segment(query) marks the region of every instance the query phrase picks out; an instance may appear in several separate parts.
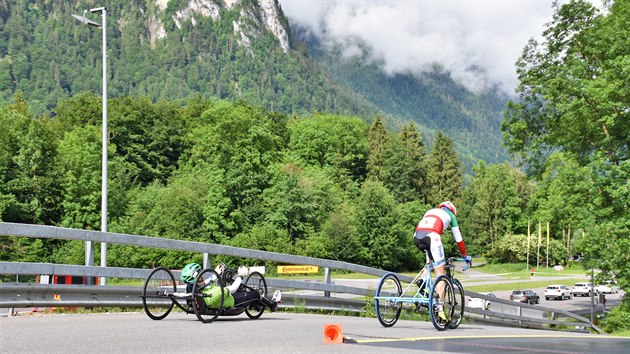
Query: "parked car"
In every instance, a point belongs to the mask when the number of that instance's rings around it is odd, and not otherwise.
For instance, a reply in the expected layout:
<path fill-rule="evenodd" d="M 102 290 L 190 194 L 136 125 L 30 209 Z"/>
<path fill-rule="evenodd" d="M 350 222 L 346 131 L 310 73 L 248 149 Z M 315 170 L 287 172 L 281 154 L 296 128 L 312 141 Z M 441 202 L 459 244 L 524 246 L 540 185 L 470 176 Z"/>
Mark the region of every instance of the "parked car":
<path fill-rule="evenodd" d="M 563 285 L 550 285 L 545 288 L 544 292 L 545 298 L 546 300 L 550 300 L 551 298 L 564 300 L 565 298 L 567 299 L 571 299 L 572 295 L 571 296 L 571 291 L 567 286 Z"/>
<path fill-rule="evenodd" d="M 514 290 L 510 296 L 511 301 L 527 303 L 532 304 L 537 304 L 541 301 L 539 297 L 534 291 L 530 290 Z"/>
<path fill-rule="evenodd" d="M 490 305 L 491 301 L 480 298 L 471 298 L 473 297 L 469 298 L 468 299 L 466 307 L 471 308 L 476 308 L 488 310 L 490 309 Z M 492 293 L 481 293 L 483 294 L 492 297 L 496 297 L 496 295 Z"/>
<path fill-rule="evenodd" d="M 588 282 L 581 282 L 574 284 L 571 289 L 571 292 L 573 296 L 591 296 L 591 293 L 592 283 Z"/>
<path fill-rule="evenodd" d="M 596 287 L 595 289 L 596 293 L 604 293 L 604 294 L 608 293 L 612 294 L 613 293 L 618 293 L 620 289 L 616 282 L 612 281 L 607 281 L 602 284 L 597 286 Z"/>

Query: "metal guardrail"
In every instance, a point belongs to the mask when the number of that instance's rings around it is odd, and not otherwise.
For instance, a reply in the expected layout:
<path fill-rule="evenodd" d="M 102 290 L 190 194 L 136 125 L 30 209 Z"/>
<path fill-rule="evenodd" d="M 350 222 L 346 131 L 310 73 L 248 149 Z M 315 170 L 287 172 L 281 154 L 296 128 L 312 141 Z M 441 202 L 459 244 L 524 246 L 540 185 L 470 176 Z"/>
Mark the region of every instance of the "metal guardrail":
<path fill-rule="evenodd" d="M 59 307 L 84 307 L 88 308 L 99 307 L 114 307 L 139 308 L 143 306 L 141 297 L 142 291 L 141 287 L 77 285 L 55 285 L 11 283 L 0 286 L 0 308 Z M 354 313 L 360 313 L 367 303 L 359 300 L 318 296 L 307 296 L 290 293 L 283 293 L 283 303 L 278 307 L 283 308 L 299 308 L 308 310 L 343 311 Z"/>
<path fill-rule="evenodd" d="M 485 309 L 469 308 L 465 309 L 465 312 L 477 314 L 479 319 L 488 322 L 519 327 L 548 329 L 548 326 L 561 327 L 565 330 L 569 330 L 591 328 L 600 334 L 605 332 L 592 323 L 587 318 L 561 309 L 547 307 L 539 305 L 532 305 L 520 302 L 516 302 L 466 290 L 464 290 L 465 295 L 489 301 L 492 311 Z"/>
<path fill-rule="evenodd" d="M 15 236 L 35 238 L 46 238 L 100 242 L 154 248 L 220 255 L 225 255 L 243 258 L 264 260 L 290 264 L 304 264 L 339 269 L 378 276 L 385 275 L 386 271 L 370 267 L 339 261 L 271 252 L 221 245 L 198 242 L 169 239 L 155 237 L 143 236 L 86 230 L 82 230 L 49 226 L 0 222 L 0 236 Z"/>
<path fill-rule="evenodd" d="M 223 255 L 279 262 L 289 264 L 304 264 L 338 269 L 382 277 L 387 271 L 345 262 L 292 255 L 196 242 L 123 234 L 35 225 L 20 224 L 0 222 L 0 236 L 14 236 L 36 238 L 48 238 L 113 243 L 125 245 Z M 141 289 L 132 287 L 18 284 L 0 284 L 0 307 L 141 307 Z M 545 328 L 549 326 L 573 326 L 581 328 L 591 328 L 600 333 L 604 332 L 584 317 L 562 310 L 513 302 L 465 290 L 465 295 L 484 299 L 503 307 L 502 311 L 479 309 L 465 309 L 468 314 L 472 313 L 482 320 L 511 326 Z M 375 290 L 319 282 L 276 279 L 267 279 L 267 283 L 270 288 L 321 291 L 322 296 L 305 296 L 295 293 L 282 294 L 285 301 L 282 307 L 296 306 L 311 309 L 358 312 L 366 305 L 366 301 L 339 297 L 328 297 L 323 295 L 328 293 L 349 294 L 355 297 L 371 296 Z M 152 270 L 145 269 L 17 262 L 0 262 L 0 274 L 32 275 L 37 274 L 58 274 L 78 276 L 145 279 Z M 398 274 L 401 281 L 409 282 L 413 280 L 410 276 Z M 570 319 L 562 322 L 560 318 Z"/>

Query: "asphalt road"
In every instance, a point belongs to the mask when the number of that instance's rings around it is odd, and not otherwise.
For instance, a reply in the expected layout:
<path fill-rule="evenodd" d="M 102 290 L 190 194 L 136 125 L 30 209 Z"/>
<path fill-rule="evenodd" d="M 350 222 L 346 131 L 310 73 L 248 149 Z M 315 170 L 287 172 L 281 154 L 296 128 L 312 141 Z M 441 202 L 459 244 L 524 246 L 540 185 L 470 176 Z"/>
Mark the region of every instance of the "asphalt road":
<path fill-rule="evenodd" d="M 39 315 L 0 318 L 0 353 L 9 353 L 209 353 L 416 353 L 420 352 L 445 353 L 570 353 L 626 353 L 630 343 L 630 338 L 617 338 L 599 335 L 580 334 L 468 324 L 464 324 L 457 329 L 439 332 L 434 329 L 430 322 L 400 321 L 390 328 L 383 328 L 375 318 L 367 318 L 285 313 L 265 313 L 259 320 L 250 320 L 246 316 L 224 317 L 210 324 L 202 324 L 192 315 L 174 313 L 161 321 L 153 321 L 143 313 L 110 313 L 87 315 Z M 339 324 L 347 343 L 339 344 L 325 344 L 322 331 L 326 324 Z"/>

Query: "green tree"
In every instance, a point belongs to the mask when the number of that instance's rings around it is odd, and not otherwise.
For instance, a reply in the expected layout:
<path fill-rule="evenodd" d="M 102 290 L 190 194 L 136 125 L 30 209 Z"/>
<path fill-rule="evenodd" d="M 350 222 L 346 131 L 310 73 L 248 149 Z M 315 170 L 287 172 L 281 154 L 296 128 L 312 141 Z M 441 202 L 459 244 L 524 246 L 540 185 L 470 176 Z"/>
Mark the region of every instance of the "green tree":
<path fill-rule="evenodd" d="M 53 133 L 52 125 L 49 119 L 37 119 L 30 112 L 21 94 L 17 93 L 15 103 L 0 110 L 0 124 L 3 128 L 0 134 L 0 192 L 6 195 L 12 195 L 15 201 L 10 204 L 10 208 L 5 210 L 5 221 L 52 224 L 56 220 L 59 211 L 58 207 L 59 189 L 51 167 L 55 157 L 57 140 Z"/>
<path fill-rule="evenodd" d="M 367 177 L 373 179 L 382 180 L 383 161 L 385 156 L 385 146 L 388 139 L 389 135 L 385 127 L 381 116 L 377 115 L 369 128 L 368 135 L 368 147 L 367 172 Z"/>
<path fill-rule="evenodd" d="M 339 173 L 351 176 L 353 180 L 360 181 L 365 179 L 368 150 L 367 134 L 368 126 L 361 118 L 321 114 L 308 118 L 292 120 L 289 126 L 291 133 L 291 138 L 289 146 L 290 155 L 299 161 L 307 165 L 320 167 L 331 166 L 339 169 Z"/>
<path fill-rule="evenodd" d="M 56 166 L 59 172 L 61 187 L 63 191 L 63 197 L 61 201 L 63 209 L 63 215 L 60 221 L 60 225 L 65 227 L 90 230 L 100 230 L 101 170 L 101 139 L 99 127 L 91 125 L 86 126 L 66 133 L 58 148 L 58 156 Z"/>
<path fill-rule="evenodd" d="M 426 155 L 423 142 L 419 133 L 412 122 L 408 125 L 403 125 L 400 134 L 390 136 L 386 143 L 381 175 L 381 180 L 388 189 L 389 189 L 399 202 L 405 202 L 417 200 L 423 203 L 426 202 L 427 193 L 426 168 Z"/>
<path fill-rule="evenodd" d="M 467 183 L 461 207 L 461 217 L 466 227 L 465 235 L 474 235 L 474 237 L 466 238 L 467 243 L 473 252 L 481 253 L 494 249 L 496 242 L 500 239 L 516 232 L 523 232 L 527 222 L 527 203 L 533 192 L 533 187 L 522 172 L 506 163 L 487 166 L 482 162 L 473 168 L 475 176 Z"/>
<path fill-rule="evenodd" d="M 629 139 L 627 122 L 630 118 L 628 107 L 630 100 L 630 76 L 628 72 L 630 49 L 630 34 L 627 30 L 630 16 L 630 4 L 626 1 L 613 1 L 609 14 L 602 14 L 588 1 L 576 0 L 563 5 L 556 4 L 556 11 L 552 21 L 543 33 L 543 43 L 531 39 L 517 62 L 517 72 L 520 83 L 517 89 L 519 101 L 509 101 L 502 126 L 505 140 L 510 151 L 518 154 L 534 166 L 540 166 L 550 150 L 559 148 L 577 155 L 582 163 L 588 162 L 596 152 L 612 163 L 617 164 L 629 158 Z"/>
<path fill-rule="evenodd" d="M 407 235 L 397 228 L 398 214 L 394 197 L 389 192 L 380 182 L 368 180 L 363 184 L 360 195 L 356 201 L 355 225 L 363 242 L 362 246 L 358 251 L 363 264 L 375 267 L 392 270 L 399 269 L 402 265 L 407 255 L 406 249 L 409 241 Z"/>
<path fill-rule="evenodd" d="M 354 263 L 361 263 L 361 258 L 360 250 L 364 248 L 361 236 L 358 232 L 358 226 L 354 223 L 356 210 L 354 204 L 349 201 L 345 201 L 336 208 L 329 216 L 322 226 L 320 235 L 330 242 L 329 258 Z"/>
<path fill-rule="evenodd" d="M 590 2 L 576 0 L 563 5 L 557 5 L 553 19 L 543 33 L 543 42 L 530 40 L 517 63 L 517 70 L 520 84 L 517 90 L 519 101 L 510 102 L 505 112 L 502 128 L 507 147 L 521 156 L 538 173 L 550 150 L 560 150 L 573 155 L 580 166 L 586 166 L 590 171 L 590 192 L 596 224 L 591 226 L 587 231 L 580 248 L 586 258 L 585 267 L 596 266 L 603 270 L 603 274 L 614 273 L 623 289 L 630 286 L 630 271 L 627 266 L 630 228 L 630 214 L 627 202 L 630 198 L 630 175 L 628 122 L 630 118 L 630 77 L 628 73 L 630 52 L 630 1 L 612 1 L 608 10 L 600 13 Z"/>
<path fill-rule="evenodd" d="M 597 209 L 598 202 L 592 193 L 594 187 L 590 169 L 580 165 L 568 154 L 554 153 L 547 160 L 536 193 L 530 201 L 531 209 L 535 210 L 534 216 L 536 220 L 552 222 L 553 228 L 553 236 L 559 239 L 561 230 L 585 230 L 597 223 L 593 210 Z"/>
<path fill-rule="evenodd" d="M 180 160 L 181 171 L 195 171 L 205 174 L 210 180 L 210 187 L 206 199 L 207 203 L 204 213 L 208 229 L 215 233 L 213 239 L 229 238 L 241 232 L 247 227 L 254 224 L 262 212 L 260 196 L 262 192 L 272 185 L 273 170 L 269 167 L 281 161 L 283 152 L 288 142 L 288 135 L 285 116 L 267 111 L 262 108 L 251 107 L 242 102 L 233 103 L 219 102 L 202 114 L 202 123 L 187 136 L 185 144 L 191 147 Z"/>
<path fill-rule="evenodd" d="M 427 160 L 428 168 L 427 176 L 428 184 L 428 203 L 436 205 L 445 200 L 450 200 L 456 203 L 462 195 L 463 165 L 458 159 L 453 143 L 446 135 L 439 131 L 434 141 Z"/>
<path fill-rule="evenodd" d="M 272 186 L 262 193 L 263 207 L 266 212 L 264 218 L 267 222 L 277 226 L 278 228 L 285 229 L 290 240 L 294 243 L 299 239 L 314 237 L 319 231 L 331 212 L 341 203 L 342 191 L 323 170 L 317 168 L 304 171 L 292 163 L 288 163 L 280 167 Z"/>

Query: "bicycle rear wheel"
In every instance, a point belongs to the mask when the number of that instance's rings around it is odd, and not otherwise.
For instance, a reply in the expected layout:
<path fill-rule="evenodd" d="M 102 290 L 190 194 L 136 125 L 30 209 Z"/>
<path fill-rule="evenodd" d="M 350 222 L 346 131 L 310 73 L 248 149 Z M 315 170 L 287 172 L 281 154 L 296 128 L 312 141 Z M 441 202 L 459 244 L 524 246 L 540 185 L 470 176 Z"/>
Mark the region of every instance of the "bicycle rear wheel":
<path fill-rule="evenodd" d="M 396 275 L 392 273 L 387 273 L 381 280 L 377 288 L 375 296 L 375 306 L 378 319 L 381 324 L 385 327 L 391 327 L 396 323 L 400 315 L 402 308 L 402 303 L 397 301 L 402 294 L 402 289 L 401 284 Z"/>
<path fill-rule="evenodd" d="M 263 275 L 258 272 L 252 272 L 246 279 L 244 284 L 248 287 L 253 291 L 257 291 L 261 298 L 266 296 L 267 292 L 267 285 Z M 245 309 L 246 315 L 251 319 L 256 319 L 260 317 L 264 311 L 264 306 L 257 304 L 252 304 Z"/>
<path fill-rule="evenodd" d="M 202 323 L 209 323 L 214 321 L 222 311 L 225 298 L 225 287 L 218 274 L 212 269 L 207 268 L 200 273 L 195 280 L 192 291 L 192 306 L 196 316 Z M 211 303 L 212 306 L 208 306 L 208 302 Z"/>
<path fill-rule="evenodd" d="M 172 293 L 176 291 L 176 285 L 174 277 L 171 271 L 164 267 L 158 267 L 151 272 L 145 281 L 143 289 L 142 298 L 143 306 L 146 314 L 153 320 L 160 320 L 166 317 L 171 311 L 174 305 L 173 300 L 169 297 L 168 292 Z"/>
<path fill-rule="evenodd" d="M 458 327 L 461 323 L 463 319 L 464 315 L 465 299 L 464 290 L 462 284 L 458 280 L 453 278 L 452 281 L 454 293 L 454 297 L 455 303 L 453 317 L 451 322 L 449 326 L 450 329 L 454 329 Z"/>
<path fill-rule="evenodd" d="M 445 275 L 440 275 L 433 284 L 430 294 L 430 318 L 433 325 L 438 331 L 444 331 L 451 323 L 455 306 L 455 298 L 452 284 Z M 439 293 L 440 289 L 443 289 L 443 297 Z M 442 317 L 440 314 L 442 311 Z"/>

